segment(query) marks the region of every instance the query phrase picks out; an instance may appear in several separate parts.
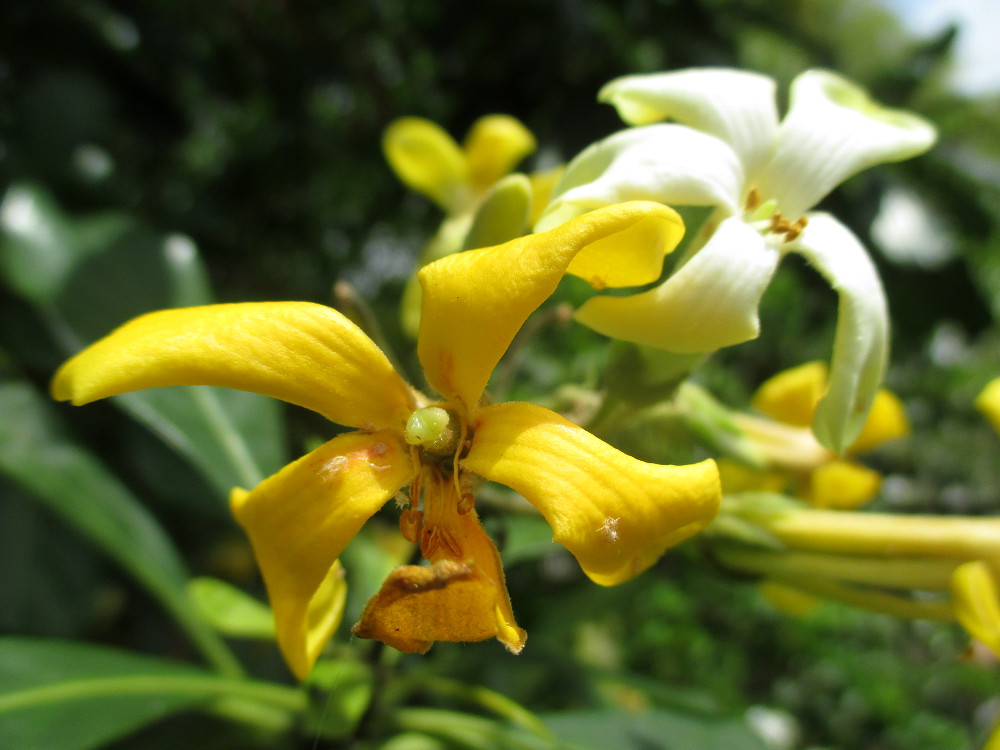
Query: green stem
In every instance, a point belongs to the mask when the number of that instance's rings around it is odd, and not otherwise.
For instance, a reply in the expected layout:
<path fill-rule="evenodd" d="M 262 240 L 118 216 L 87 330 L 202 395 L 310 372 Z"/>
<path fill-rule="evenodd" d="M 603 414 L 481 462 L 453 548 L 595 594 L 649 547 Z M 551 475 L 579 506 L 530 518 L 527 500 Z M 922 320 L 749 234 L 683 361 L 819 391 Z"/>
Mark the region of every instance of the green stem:
<path fill-rule="evenodd" d="M 953 560 L 842 556 L 793 551 L 777 552 L 723 545 L 713 548 L 713 557 L 728 567 L 774 577 L 781 575 L 791 575 L 802 578 L 814 578 L 832 579 L 848 583 L 904 589 L 945 591 L 949 589 L 952 573 L 960 563 Z"/>
<path fill-rule="evenodd" d="M 808 579 L 792 575 L 774 576 L 774 580 L 813 595 L 900 618 L 932 620 L 946 622 L 955 622 L 955 615 L 951 602 L 946 600 L 928 601 L 920 601 L 878 591 L 870 591 L 840 584 L 834 581 L 815 578 Z"/>
<path fill-rule="evenodd" d="M 473 703 L 543 738 L 553 739 L 554 735 L 539 717 L 513 700 L 497 692 L 481 686 L 467 684 L 445 678 L 424 675 L 413 680 L 413 688 L 429 690 L 443 696 Z"/>
<path fill-rule="evenodd" d="M 257 702 L 291 713 L 301 714 L 306 710 L 307 700 L 305 693 L 296 689 L 270 683 L 207 676 L 154 674 L 152 675 L 104 677 L 75 680 L 9 693 L 0 697 L 0 713 L 90 697 L 120 695 L 193 695 L 240 698 Z"/>
<path fill-rule="evenodd" d="M 901 515 L 839 511 L 801 510 L 766 515 L 746 514 L 747 519 L 761 526 L 789 547 L 793 549 L 865 556 L 943 558 L 965 561 L 994 558 L 1000 546 L 1000 519 L 948 516 Z"/>
<path fill-rule="evenodd" d="M 193 397 L 196 403 L 203 413 L 212 431 L 225 453 L 244 487 L 251 488 L 260 483 L 264 477 L 245 442 L 220 405 L 216 395 L 211 389 L 204 387 L 192 387 Z"/>

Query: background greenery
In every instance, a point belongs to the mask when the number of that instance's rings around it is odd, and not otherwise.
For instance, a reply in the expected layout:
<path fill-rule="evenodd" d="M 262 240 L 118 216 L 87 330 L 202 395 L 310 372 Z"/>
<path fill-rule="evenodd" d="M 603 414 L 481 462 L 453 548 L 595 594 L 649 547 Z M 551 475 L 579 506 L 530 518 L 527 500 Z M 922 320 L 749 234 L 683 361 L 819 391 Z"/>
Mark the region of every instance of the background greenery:
<path fill-rule="evenodd" d="M 496 644 L 438 644 L 427 657 L 402 657 L 350 638 L 346 628 L 400 554 L 385 538 L 395 519 L 372 525 L 346 555 L 352 593 L 335 652 L 306 692 L 294 690 L 272 642 L 250 639 L 230 642 L 254 681 L 239 689 L 238 668 L 185 591 L 189 575 L 212 575 L 261 596 L 252 559 L 225 506 L 226 489 L 272 471 L 330 432 L 319 418 L 240 394 L 172 390 L 76 409 L 46 402 L 47 381 L 65 356 L 140 311 L 208 300 L 307 299 L 330 303 L 335 281 L 350 282 L 379 315 L 389 341 L 406 356 L 395 307 L 416 255 L 441 218 L 434 207 L 398 184 L 380 155 L 380 132 L 398 115 L 428 116 L 459 138 L 482 113 L 505 112 L 521 118 L 539 138 L 540 150 L 527 166 L 555 163 L 621 126 L 611 109 L 594 102 L 599 86 L 619 74 L 701 65 L 757 68 L 786 84 L 805 67 L 827 66 L 861 82 L 883 101 L 920 112 L 940 127 L 940 145 L 928 156 L 853 179 L 824 203 L 866 240 L 885 279 L 895 324 L 891 386 L 905 399 L 915 435 L 872 459 L 887 474 L 880 509 L 982 514 L 1000 511 L 1000 442 L 970 406 L 976 392 L 1000 370 L 997 321 L 1000 310 L 1000 101 L 963 99 L 944 83 L 953 35 L 916 41 L 886 12 L 864 1 L 655 0 L 470 3 L 385 0 L 349 3 L 248 0 L 227 3 L 8 0 L 0 8 L 0 185 L 5 191 L 0 259 L 0 698 L 0 732 L 19 748 L 384 747 L 396 750 L 453 747 L 709 748 L 713 747 L 970 748 L 979 746 L 995 715 L 1000 671 L 972 653 L 958 629 L 903 622 L 827 604 L 800 618 L 775 610 L 750 582 L 725 576 L 688 545 L 638 579 L 611 590 L 589 584 L 533 518 L 490 518 L 505 558 L 517 618 L 532 636 L 522 657 L 511 658 Z M 757 384 L 783 367 L 826 355 L 832 335 L 834 296 L 808 268 L 786 263 L 764 301 L 761 340 L 720 353 L 700 377 L 730 404 L 743 405 Z M 564 382 L 591 384 L 601 356 L 591 335 L 560 329 L 518 362 L 518 393 L 538 398 Z M 870 231 L 887 191 L 907 191 L 933 226 L 889 258 Z M 768 745 L 747 726 L 749 707 L 771 709 L 794 737 Z M 219 443 L 228 419 L 245 440 L 239 447 Z M 542 716 L 551 735 L 517 704 Z"/>

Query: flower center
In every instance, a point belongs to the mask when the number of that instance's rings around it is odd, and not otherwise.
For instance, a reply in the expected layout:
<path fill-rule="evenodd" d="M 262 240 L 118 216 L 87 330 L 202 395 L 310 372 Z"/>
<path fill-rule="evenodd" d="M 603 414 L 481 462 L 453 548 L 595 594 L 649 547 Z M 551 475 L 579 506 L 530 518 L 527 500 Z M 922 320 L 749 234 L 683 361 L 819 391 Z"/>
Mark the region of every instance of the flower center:
<path fill-rule="evenodd" d="M 751 188 L 747 196 L 744 209 L 744 217 L 746 222 L 758 229 L 763 234 L 775 235 L 782 242 L 791 242 L 800 236 L 808 221 L 804 215 L 793 221 L 788 221 L 778 209 L 777 203 L 773 198 L 764 202 L 757 188 Z"/>
<path fill-rule="evenodd" d="M 414 411 L 410 416 L 404 429 L 404 440 L 415 448 L 415 457 L 420 467 L 409 489 L 409 507 L 402 511 L 400 518 L 401 533 L 409 542 L 418 543 L 424 558 L 434 563 L 442 559 L 461 560 L 465 557 L 462 546 L 462 516 L 469 514 L 474 508 L 474 498 L 467 477 L 459 470 L 458 461 L 465 435 L 461 419 L 455 411 L 441 406 L 429 406 Z"/>

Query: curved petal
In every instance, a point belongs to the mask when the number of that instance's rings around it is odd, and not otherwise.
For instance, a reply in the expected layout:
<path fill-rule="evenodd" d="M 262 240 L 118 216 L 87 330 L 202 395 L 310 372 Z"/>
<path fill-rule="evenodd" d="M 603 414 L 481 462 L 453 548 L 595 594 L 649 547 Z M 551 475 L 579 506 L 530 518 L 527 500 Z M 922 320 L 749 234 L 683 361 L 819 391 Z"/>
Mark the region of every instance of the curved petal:
<path fill-rule="evenodd" d="M 859 435 L 847 449 L 848 454 L 862 453 L 875 448 L 885 443 L 909 435 L 911 430 L 904 404 L 893 392 L 881 388 L 876 394 L 867 418 Z"/>
<path fill-rule="evenodd" d="M 334 624 L 320 605 L 329 599 L 333 563 L 365 522 L 413 476 L 409 450 L 392 430 L 368 434 L 355 432 L 338 436 L 265 480 L 250 493 L 238 489 L 230 496 L 233 514 L 249 536 L 269 594 L 274 614 L 279 645 L 290 668 L 299 679 L 304 679 L 331 634 Z"/>
<path fill-rule="evenodd" d="M 463 144 L 469 170 L 469 176 L 474 192 L 483 193 L 501 178 L 513 170 L 520 161 L 535 150 L 537 145 L 533 134 L 517 119 L 508 115 L 488 115 L 478 119 L 471 128 Z"/>
<path fill-rule="evenodd" d="M 987 418 L 995 430 L 1000 434 L 1000 378 L 996 378 L 986 385 L 977 397 L 975 401 L 975 405 Z"/>
<path fill-rule="evenodd" d="M 381 351 L 359 328 L 334 309 L 306 302 L 265 302 L 215 305 L 164 310 L 137 317 L 79 353 L 62 366 L 52 382 L 52 396 L 79 405 L 124 392 L 169 385 L 213 385 L 255 392 L 311 409 L 339 424 L 354 427 L 379 428 L 404 424 L 412 405 L 411 392 Z"/>
<path fill-rule="evenodd" d="M 611 81 L 602 88 L 598 96 L 599 101 L 613 104 L 624 121 L 631 125 L 646 125 L 669 119 L 719 138 L 730 145 L 743 162 L 748 180 L 752 180 L 773 156 L 778 127 L 778 118 L 775 100 L 775 82 L 769 77 L 748 71 L 720 68 L 694 68 L 672 72 L 627 76 Z"/>
<path fill-rule="evenodd" d="M 775 199 L 787 218 L 793 220 L 815 205 L 835 187 L 854 174 L 877 164 L 909 159 L 928 150 L 936 140 L 936 131 L 930 123 L 910 112 L 886 108 L 871 99 L 863 89 L 832 73 L 820 70 L 811 70 L 800 75 L 791 86 L 790 109 L 780 126 L 777 149 L 773 162 L 767 167 L 760 189 L 762 196 Z"/>
<path fill-rule="evenodd" d="M 722 222 L 704 247 L 662 284 L 646 292 L 625 297 L 597 296 L 587 301 L 575 314 L 578 321 L 610 337 L 680 353 L 709 352 L 755 338 L 759 334 L 758 306 L 780 260 L 780 254 L 752 228 L 736 217 Z"/>
<path fill-rule="evenodd" d="M 629 200 L 649 200 L 671 205 L 700 205 L 721 207 L 727 216 L 740 212 L 746 174 L 739 157 L 730 146 L 719 139 L 682 125 L 666 124 L 623 130 L 588 147 L 570 162 L 556 187 L 550 204 L 536 225 L 536 231 L 544 231 L 585 212 L 607 205 Z"/>
<path fill-rule="evenodd" d="M 459 517 L 460 528 L 454 539 L 461 545 L 462 560 L 436 557 L 430 566 L 402 566 L 392 572 L 376 595 L 369 602 L 352 632 L 359 637 L 380 640 L 401 651 L 425 653 L 435 641 L 470 642 L 496 637 L 514 654 L 522 650 L 527 636 L 514 620 L 499 555 L 473 511 Z"/>
<path fill-rule="evenodd" d="M 455 213 L 467 207 L 472 197 L 469 181 L 469 167 L 465 155 L 451 136 L 438 125 L 426 119 L 415 117 L 405 117 L 393 121 L 386 130 L 383 137 L 383 150 L 387 160 L 401 181 L 413 190 L 429 197 L 448 213 Z"/>
<path fill-rule="evenodd" d="M 955 615 L 962 626 L 975 638 L 987 646 L 1000 657 L 1000 595 L 995 575 L 989 564 L 983 561 L 975 561 L 962 564 L 952 574 L 951 592 L 954 599 Z"/>
<path fill-rule="evenodd" d="M 418 350 L 428 381 L 443 397 L 463 403 L 468 411 L 476 406 L 493 369 L 528 316 L 553 292 L 564 274 L 582 268 L 589 280 L 611 285 L 625 278 L 630 283 L 650 282 L 658 276 L 664 255 L 676 245 L 683 232 L 683 224 L 675 211 L 659 204 L 635 202 L 610 206 L 588 214 L 548 232 L 526 236 L 498 246 L 455 254 L 424 267 L 418 274 L 423 293 Z M 577 256 L 583 256 L 579 265 L 572 265 Z"/>
<path fill-rule="evenodd" d="M 812 427 L 817 439 L 830 450 L 842 454 L 861 431 L 884 374 L 888 355 L 889 322 L 885 296 L 877 271 L 865 249 L 849 229 L 828 214 L 811 214 L 801 236 L 785 245 L 788 250 L 800 253 L 824 276 L 839 296 L 838 316 L 828 389 L 816 410 Z"/>
<path fill-rule="evenodd" d="M 828 386 L 828 367 L 825 362 L 813 361 L 787 369 L 778 373 L 767 380 L 759 387 L 752 399 L 752 406 L 762 413 L 783 423 L 803 427 L 807 426 L 812 422 L 816 406 Z"/>
<path fill-rule="evenodd" d="M 806 498 L 811 504 L 818 508 L 842 510 L 852 510 L 874 499 L 881 486 L 881 476 L 878 472 L 854 462 L 834 459 L 820 466 L 811 473 Z"/>
<path fill-rule="evenodd" d="M 463 462 L 465 469 L 512 488 L 537 507 L 554 531 L 554 541 L 561 543 L 576 557 L 586 575 L 601 585 L 619 584 L 650 567 L 667 548 L 700 531 L 717 514 L 721 493 L 717 467 L 711 459 L 691 466 L 664 466 L 642 462 L 621 452 L 548 409 L 528 403 L 513 402 L 483 408 L 477 418 L 471 450 Z"/>

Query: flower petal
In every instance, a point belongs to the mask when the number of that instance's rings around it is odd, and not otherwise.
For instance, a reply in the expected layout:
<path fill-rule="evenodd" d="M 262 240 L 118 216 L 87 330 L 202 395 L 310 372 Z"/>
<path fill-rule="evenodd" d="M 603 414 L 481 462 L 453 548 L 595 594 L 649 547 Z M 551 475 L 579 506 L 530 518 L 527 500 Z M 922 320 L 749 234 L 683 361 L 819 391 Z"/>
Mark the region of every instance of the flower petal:
<path fill-rule="evenodd" d="M 585 573 L 598 584 L 614 586 L 649 568 L 667 548 L 700 531 L 717 513 L 721 495 L 718 472 L 712 460 L 689 466 L 664 466 L 642 462 L 621 452 L 548 409 L 528 403 L 512 402 L 483 408 L 478 414 L 471 450 L 462 463 L 466 469 L 518 491 L 540 511 L 554 531 L 554 540 L 564 545 L 576 557 Z"/>
<path fill-rule="evenodd" d="M 719 206 L 727 216 L 740 212 L 745 173 L 738 155 L 722 140 L 681 125 L 667 124 L 623 130 L 588 147 L 570 162 L 555 189 L 552 201 L 536 225 L 536 232 L 550 229 L 573 217 L 602 206 L 630 200 L 649 200 L 671 205 Z"/>
<path fill-rule="evenodd" d="M 755 338 L 759 334 L 758 306 L 781 257 L 755 230 L 738 218 L 730 218 L 721 223 L 707 244 L 662 284 L 646 292 L 625 297 L 596 296 L 587 301 L 575 314 L 578 321 L 610 337 L 680 353 L 709 352 Z"/>
<path fill-rule="evenodd" d="M 983 561 L 975 561 L 962 564 L 952 574 L 952 590 L 956 617 L 963 627 L 975 638 L 987 646 L 1000 657 L 1000 601 L 996 577 L 990 565 Z"/>
<path fill-rule="evenodd" d="M 336 626 L 320 605 L 330 597 L 332 567 L 344 548 L 370 517 L 412 477 L 413 472 L 408 449 L 393 430 L 368 434 L 356 432 L 340 435 L 266 479 L 251 492 L 236 489 L 231 496 L 232 511 L 249 536 L 266 585 L 274 613 L 279 646 L 294 675 L 303 680 Z"/>
<path fill-rule="evenodd" d="M 462 547 L 463 560 L 435 557 L 431 566 L 401 566 L 391 573 L 378 593 L 367 604 L 361 618 L 351 631 L 358 637 L 376 639 L 405 652 L 426 652 L 435 641 L 470 642 L 496 637 L 514 654 L 522 650 L 527 636 L 514 620 L 500 559 L 495 547 L 483 529 L 474 510 L 459 517 L 460 530 L 454 538 Z"/>
<path fill-rule="evenodd" d="M 849 229 L 832 216 L 825 214 L 810 214 L 808 224 L 799 237 L 785 245 L 788 250 L 800 253 L 822 274 L 839 295 L 838 317 L 828 389 L 816 410 L 813 426 L 817 439 L 830 450 L 842 454 L 861 431 L 884 374 L 888 353 L 889 324 L 885 296 L 877 271 L 865 249 Z"/>
<path fill-rule="evenodd" d="M 472 198 L 469 182 L 469 167 L 465 155 L 453 138 L 438 125 L 426 119 L 414 117 L 405 117 L 396 120 L 389 125 L 383 136 L 383 150 L 387 160 L 401 181 L 413 190 L 429 197 L 448 213 L 455 213 L 466 209 Z"/>
<path fill-rule="evenodd" d="M 740 157 L 745 167 L 748 180 L 752 180 L 773 156 L 778 127 L 774 81 L 769 77 L 748 71 L 720 68 L 693 68 L 674 72 L 626 76 L 612 81 L 604 86 L 597 97 L 600 101 L 613 104 L 624 121 L 632 125 L 646 125 L 669 119 L 716 137 L 728 143 Z"/>
<path fill-rule="evenodd" d="M 995 430 L 1000 434 L 1000 378 L 996 378 L 989 383 L 980 393 L 975 400 L 975 405 L 987 418 Z"/>
<path fill-rule="evenodd" d="M 836 186 L 853 175 L 876 164 L 906 160 L 927 151 L 937 139 L 934 127 L 922 118 L 910 112 L 886 108 L 871 99 L 863 89 L 828 71 L 812 70 L 799 75 L 792 84 L 790 98 L 791 106 L 779 129 L 777 152 L 759 187 L 761 194 L 775 200 L 787 218 L 793 220 L 815 205 Z"/>
<path fill-rule="evenodd" d="M 411 392 L 381 351 L 359 328 L 334 309 L 306 302 L 269 302 L 216 305 L 165 310 L 146 314 L 127 323 L 73 357 L 59 369 L 52 383 L 53 397 L 79 405 L 124 392 L 169 385 L 214 385 L 255 392 L 311 409 L 337 423 L 353 427 L 384 427 L 402 425 L 412 408 Z"/>
<path fill-rule="evenodd" d="M 817 404 L 828 387 L 828 367 L 825 362 L 813 361 L 787 369 L 771 377 L 762 384 L 753 396 L 752 405 L 755 409 L 772 418 L 787 424 L 803 427 L 807 426 L 812 422 Z"/>
<path fill-rule="evenodd" d="M 881 388 L 876 394 L 867 418 L 859 435 L 847 449 L 848 454 L 862 453 L 875 448 L 887 442 L 910 435 L 910 424 L 902 401 L 891 391 Z"/>
<path fill-rule="evenodd" d="M 605 284 L 650 282 L 658 276 L 664 254 L 673 248 L 683 233 L 683 225 L 675 211 L 659 204 L 635 202 L 607 207 L 588 214 L 548 232 L 526 236 L 498 246 L 455 254 L 424 267 L 418 275 L 423 292 L 418 353 L 429 383 L 445 398 L 463 403 L 469 411 L 476 406 L 493 369 L 526 319 L 555 289 L 566 270 L 588 274 L 588 280 Z"/>
<path fill-rule="evenodd" d="M 835 459 L 821 465 L 811 473 L 806 498 L 813 506 L 826 509 L 852 510 L 872 500 L 877 494 L 881 485 L 881 475 L 877 472 L 854 462 Z"/>
<path fill-rule="evenodd" d="M 478 119 L 471 128 L 463 144 L 469 169 L 469 175 L 473 189 L 477 193 L 485 192 L 501 178 L 513 170 L 521 160 L 536 149 L 536 141 L 532 133 L 517 119 L 508 115 L 488 115 Z"/>

